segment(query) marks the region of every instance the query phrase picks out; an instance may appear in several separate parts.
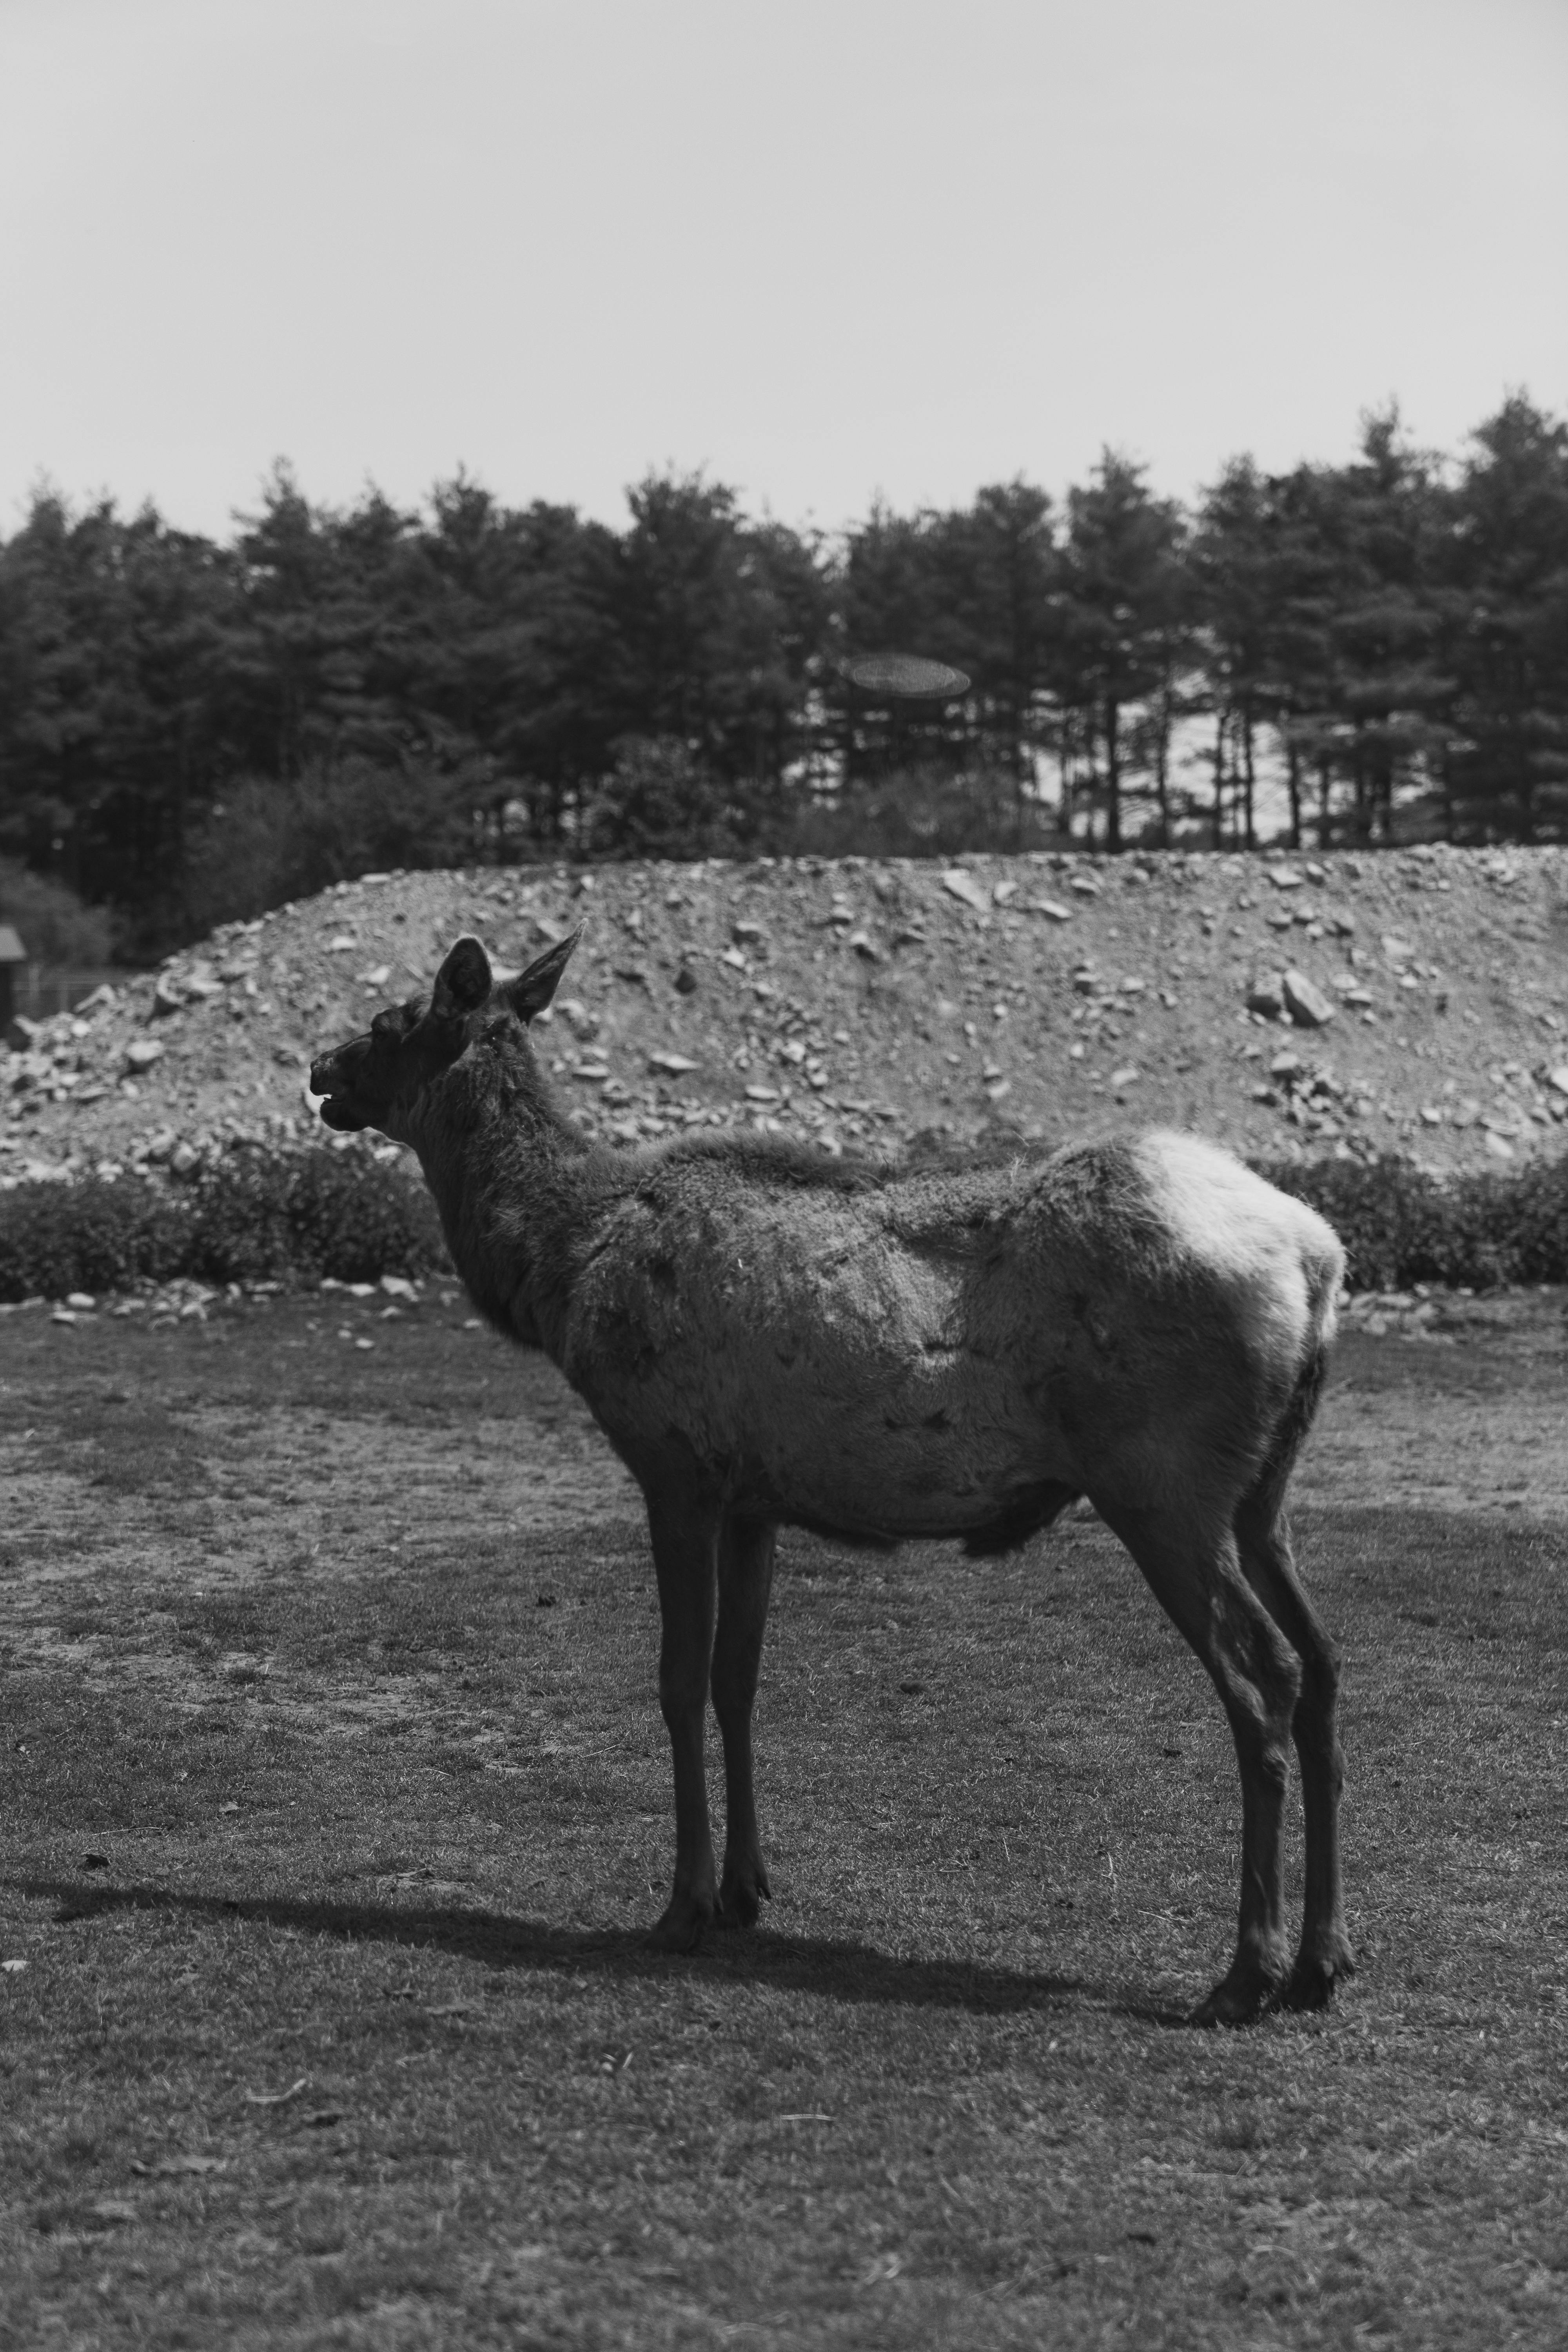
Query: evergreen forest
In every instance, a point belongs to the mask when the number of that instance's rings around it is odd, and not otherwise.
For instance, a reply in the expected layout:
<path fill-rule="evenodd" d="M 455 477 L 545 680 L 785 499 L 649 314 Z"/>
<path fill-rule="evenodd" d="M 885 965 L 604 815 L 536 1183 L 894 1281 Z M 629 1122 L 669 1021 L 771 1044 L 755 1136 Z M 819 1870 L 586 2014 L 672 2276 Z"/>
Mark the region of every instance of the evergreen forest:
<path fill-rule="evenodd" d="M 1028 846 L 1378 846 L 1400 840 L 1554 842 L 1568 835 L 1568 426 L 1514 394 L 1455 457 L 1415 447 L 1393 409 L 1365 417 L 1354 461 L 1271 475 L 1239 457 L 1188 508 L 1153 495 L 1139 465 L 1112 451 L 1059 504 L 1023 478 L 982 488 L 966 509 L 870 515 L 832 536 L 751 517 L 736 492 L 700 476 L 652 475 L 633 488 L 618 531 L 560 505 L 509 509 L 463 474 L 405 512 L 372 489 L 347 511 L 316 507 L 283 465 L 227 545 L 43 488 L 0 552 L 0 897 L 99 908 L 121 956 L 138 960 L 365 870 L 489 862 L 726 855 L 931 855 Z M 931 655 L 965 672 L 969 689 L 951 702 L 879 704 L 846 681 L 847 657 L 880 649 Z"/>

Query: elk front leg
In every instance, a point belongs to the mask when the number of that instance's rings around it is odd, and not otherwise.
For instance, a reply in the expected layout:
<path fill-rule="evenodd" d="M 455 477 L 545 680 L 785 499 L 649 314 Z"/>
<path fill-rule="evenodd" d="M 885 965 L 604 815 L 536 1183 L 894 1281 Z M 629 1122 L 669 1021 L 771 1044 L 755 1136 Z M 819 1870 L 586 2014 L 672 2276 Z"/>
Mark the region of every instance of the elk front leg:
<path fill-rule="evenodd" d="M 665 1950 L 689 1950 L 696 1945 L 717 1909 L 717 1879 L 708 1807 L 704 1759 L 704 1717 L 714 1636 L 718 1504 L 699 1494 L 649 1493 L 648 1514 L 661 1615 L 659 1702 L 671 1745 L 676 1809 L 676 1863 L 671 1899 L 651 1933 L 651 1941 Z"/>
<path fill-rule="evenodd" d="M 756 1921 L 761 1899 L 772 1899 L 756 1820 L 752 1767 L 752 1718 L 773 1569 L 776 1528 L 770 1523 L 737 1519 L 726 1514 L 721 1528 L 718 1551 L 718 1622 L 711 1677 L 712 1698 L 722 1738 L 726 1780 L 726 1841 L 719 1913 L 722 1924 L 749 1927 Z"/>

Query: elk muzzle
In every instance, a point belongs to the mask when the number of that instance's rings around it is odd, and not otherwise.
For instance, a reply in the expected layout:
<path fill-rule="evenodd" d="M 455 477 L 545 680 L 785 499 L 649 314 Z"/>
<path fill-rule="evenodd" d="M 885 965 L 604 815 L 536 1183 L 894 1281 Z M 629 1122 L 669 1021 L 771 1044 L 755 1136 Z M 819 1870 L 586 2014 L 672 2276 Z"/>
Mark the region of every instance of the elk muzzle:
<path fill-rule="evenodd" d="M 370 1041 L 360 1040 L 313 1059 L 310 1072 L 310 1093 L 320 1098 L 320 1115 L 326 1125 L 343 1131 L 354 1131 L 368 1123 L 353 1107 L 352 1097 L 356 1065 L 363 1060 Z"/>

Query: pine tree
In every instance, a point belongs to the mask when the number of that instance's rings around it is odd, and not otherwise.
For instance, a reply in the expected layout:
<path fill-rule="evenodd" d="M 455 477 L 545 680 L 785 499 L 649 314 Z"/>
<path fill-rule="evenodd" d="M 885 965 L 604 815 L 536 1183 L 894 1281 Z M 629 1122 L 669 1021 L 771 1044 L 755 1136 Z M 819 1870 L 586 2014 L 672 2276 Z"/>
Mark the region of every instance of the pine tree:
<path fill-rule="evenodd" d="M 805 749 L 803 703 L 819 667 L 827 618 L 818 564 L 806 544 L 774 522 L 758 528 L 745 521 L 733 491 L 694 477 L 650 476 L 629 493 L 631 525 L 618 549 L 616 599 L 617 649 L 613 691 L 624 736 L 683 744 L 692 761 L 722 782 L 741 835 L 755 837 L 781 815 L 786 772 Z"/>
<path fill-rule="evenodd" d="M 1450 824 L 1469 837 L 1563 838 L 1568 824 L 1568 431 L 1516 394 L 1476 431 L 1475 447 L 1453 499 L 1449 578 L 1454 593 L 1445 648 L 1455 679 L 1455 742 L 1448 760 Z"/>
<path fill-rule="evenodd" d="M 1058 688 L 1064 704 L 1077 715 L 1105 813 L 1105 846 L 1113 853 L 1123 847 L 1123 821 L 1133 773 L 1157 766 L 1169 729 L 1159 724 L 1159 705 L 1169 698 L 1185 646 L 1193 608 L 1184 557 L 1185 526 L 1177 504 L 1154 499 L 1143 481 L 1144 468 L 1107 449 L 1089 486 L 1069 490 L 1064 553 L 1065 626 L 1059 653 Z M 1157 723 L 1129 738 L 1129 717 L 1153 701 Z"/>
<path fill-rule="evenodd" d="M 1437 460 L 1405 441 L 1396 407 L 1364 418 L 1361 457 L 1350 467 L 1313 471 L 1309 504 L 1331 585 L 1325 702 L 1306 722 L 1324 773 L 1348 787 L 1350 836 L 1362 845 L 1394 841 L 1396 799 L 1430 791 L 1447 741 L 1445 711 L 1452 689 L 1440 661 L 1441 607 L 1436 592 L 1445 514 Z"/>

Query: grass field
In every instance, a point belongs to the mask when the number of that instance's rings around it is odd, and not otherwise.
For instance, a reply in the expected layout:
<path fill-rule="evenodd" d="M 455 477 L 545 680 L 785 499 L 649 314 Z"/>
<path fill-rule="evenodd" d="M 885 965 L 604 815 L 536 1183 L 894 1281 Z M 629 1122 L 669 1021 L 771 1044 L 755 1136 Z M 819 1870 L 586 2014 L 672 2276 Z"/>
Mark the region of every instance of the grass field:
<path fill-rule="evenodd" d="M 436 1294 L 400 1319 L 340 1296 L 214 1309 L 209 1320 L 0 1321 L 0 2344 L 9 2347 L 984 2347 L 1558 2346 L 1568 2340 L 1568 1708 L 1563 1583 L 1568 1521 L 1562 1302 L 1456 1324 L 1446 1345 L 1354 1336 L 1342 1346 L 1297 1519 L 1303 1566 L 1345 1649 L 1349 1910 L 1362 1969 L 1332 2013 L 1220 2035 L 1180 2024 L 1230 1952 L 1240 1809 L 1228 1738 L 1210 1689 L 1104 1528 L 1081 1519 L 1000 1565 L 919 1547 L 881 1561 L 787 1537 L 759 1710 L 760 1796 L 776 1899 L 759 1930 L 674 1962 L 644 1948 L 672 1855 L 668 1771 L 654 1694 L 657 1613 L 637 1497 L 552 1371 L 500 1346 Z"/>

